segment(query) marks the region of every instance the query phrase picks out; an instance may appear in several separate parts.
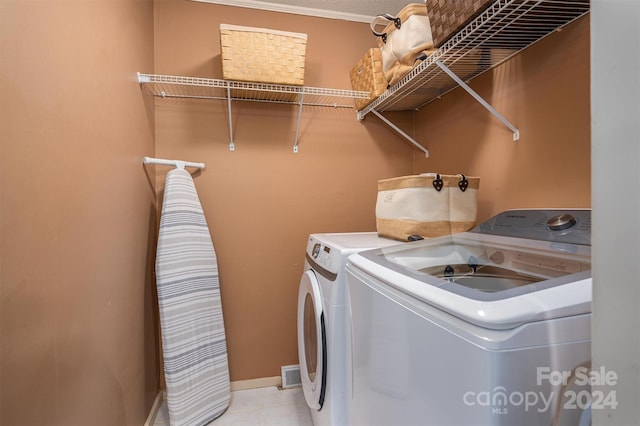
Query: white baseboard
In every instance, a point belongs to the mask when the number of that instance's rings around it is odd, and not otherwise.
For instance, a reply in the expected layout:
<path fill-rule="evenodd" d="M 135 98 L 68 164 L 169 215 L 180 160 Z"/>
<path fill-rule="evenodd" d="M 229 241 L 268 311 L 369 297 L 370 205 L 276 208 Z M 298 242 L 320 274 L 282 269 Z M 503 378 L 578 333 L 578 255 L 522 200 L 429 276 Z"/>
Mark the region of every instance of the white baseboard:
<path fill-rule="evenodd" d="M 153 426 L 155 422 L 156 418 L 161 406 L 162 402 L 166 399 L 166 392 L 161 390 L 156 397 L 153 405 L 143 426 Z"/>
<path fill-rule="evenodd" d="M 265 387 L 274 386 L 281 386 L 282 382 L 281 376 L 274 376 L 272 377 L 267 377 L 247 380 L 235 381 L 231 381 L 231 391 L 235 391 L 242 390 Z"/>

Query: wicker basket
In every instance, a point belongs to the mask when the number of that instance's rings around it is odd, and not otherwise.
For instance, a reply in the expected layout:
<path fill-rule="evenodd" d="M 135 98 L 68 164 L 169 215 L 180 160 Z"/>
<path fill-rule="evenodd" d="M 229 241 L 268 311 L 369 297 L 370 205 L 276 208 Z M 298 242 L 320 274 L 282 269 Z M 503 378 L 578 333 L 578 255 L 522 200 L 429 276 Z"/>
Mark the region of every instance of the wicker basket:
<path fill-rule="evenodd" d="M 439 48 L 452 36 L 491 5 L 496 0 L 424 0 L 427 7 L 427 13 L 429 17 L 434 45 Z"/>
<path fill-rule="evenodd" d="M 220 24 L 220 33 L 223 79 L 231 80 L 277 84 L 298 85 L 304 85 L 304 80 L 307 34 L 295 33 L 269 29 Z"/>
<path fill-rule="evenodd" d="M 365 91 L 370 93 L 370 99 L 356 99 L 355 102 L 357 110 L 361 110 L 373 101 L 379 96 L 387 90 L 387 81 L 383 70 L 382 57 L 380 48 L 375 48 L 370 48 L 366 53 L 352 69 L 350 73 L 351 84 L 353 89 L 359 91 Z"/>

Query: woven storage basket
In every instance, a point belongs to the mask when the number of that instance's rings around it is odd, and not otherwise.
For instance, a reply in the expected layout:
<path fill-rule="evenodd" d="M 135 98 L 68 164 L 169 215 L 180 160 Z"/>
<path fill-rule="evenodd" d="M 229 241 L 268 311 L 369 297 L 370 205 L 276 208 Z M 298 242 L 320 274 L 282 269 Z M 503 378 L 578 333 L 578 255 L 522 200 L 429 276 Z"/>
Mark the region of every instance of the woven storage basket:
<path fill-rule="evenodd" d="M 269 29 L 220 24 L 220 31 L 221 51 L 223 78 L 228 80 L 293 85 L 304 85 L 304 80 L 307 34 L 295 33 Z"/>
<path fill-rule="evenodd" d="M 486 9 L 486 8 L 496 0 L 425 0 L 427 11 L 430 21 L 433 41 L 435 46 L 439 47 L 447 41 L 452 36 Z"/>
<path fill-rule="evenodd" d="M 365 91 L 370 93 L 370 99 L 356 99 L 355 102 L 357 110 L 361 110 L 373 101 L 379 96 L 387 90 L 387 81 L 383 70 L 381 50 L 377 48 L 370 48 L 350 72 L 350 76 L 352 88 L 357 91 Z"/>

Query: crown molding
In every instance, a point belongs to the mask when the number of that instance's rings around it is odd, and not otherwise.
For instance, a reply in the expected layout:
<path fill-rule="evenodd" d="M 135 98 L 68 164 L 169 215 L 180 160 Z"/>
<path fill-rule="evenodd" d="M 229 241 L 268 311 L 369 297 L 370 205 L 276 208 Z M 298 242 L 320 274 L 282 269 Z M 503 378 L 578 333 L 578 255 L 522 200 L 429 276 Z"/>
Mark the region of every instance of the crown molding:
<path fill-rule="evenodd" d="M 291 5 L 255 0 L 190 0 L 192 1 L 248 8 L 301 15 L 343 20 L 350 21 L 368 23 L 372 22 L 373 16 L 371 16 L 320 9 Z"/>

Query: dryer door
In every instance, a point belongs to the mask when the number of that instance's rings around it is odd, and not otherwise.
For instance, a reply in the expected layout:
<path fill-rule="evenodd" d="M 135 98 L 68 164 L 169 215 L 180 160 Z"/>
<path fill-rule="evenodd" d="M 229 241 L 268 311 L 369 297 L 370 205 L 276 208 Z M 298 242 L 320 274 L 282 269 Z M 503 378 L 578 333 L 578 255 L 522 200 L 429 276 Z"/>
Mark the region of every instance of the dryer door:
<path fill-rule="evenodd" d="M 307 270 L 301 278 L 298 299 L 298 319 L 297 323 L 298 333 L 298 349 L 301 379 L 305 398 L 310 408 L 317 410 L 322 408 L 324 401 L 326 381 L 326 359 L 327 355 L 326 342 L 326 336 L 322 298 L 319 284 L 315 274 L 312 270 Z"/>

